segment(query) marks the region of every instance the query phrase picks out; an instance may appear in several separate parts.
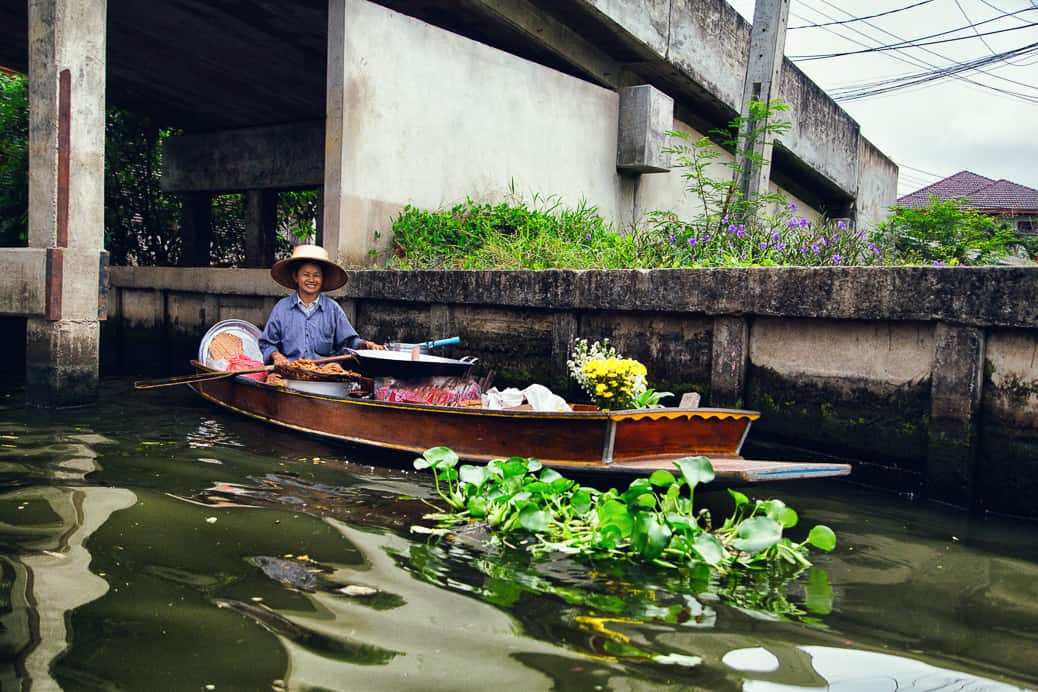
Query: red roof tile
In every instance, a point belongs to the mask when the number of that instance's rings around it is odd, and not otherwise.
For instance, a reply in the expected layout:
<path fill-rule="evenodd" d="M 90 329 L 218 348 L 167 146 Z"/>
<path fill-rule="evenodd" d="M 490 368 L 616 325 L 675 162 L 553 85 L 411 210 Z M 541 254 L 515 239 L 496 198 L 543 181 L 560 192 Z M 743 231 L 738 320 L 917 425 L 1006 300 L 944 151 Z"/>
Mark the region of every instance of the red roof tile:
<path fill-rule="evenodd" d="M 939 181 L 899 198 L 897 204 L 902 207 L 915 208 L 927 206 L 932 195 L 942 200 L 964 198 L 969 200 L 966 206 L 980 210 L 1003 211 L 1038 211 L 1038 190 L 1005 180 L 996 181 L 968 171 L 962 171 L 954 175 Z"/>

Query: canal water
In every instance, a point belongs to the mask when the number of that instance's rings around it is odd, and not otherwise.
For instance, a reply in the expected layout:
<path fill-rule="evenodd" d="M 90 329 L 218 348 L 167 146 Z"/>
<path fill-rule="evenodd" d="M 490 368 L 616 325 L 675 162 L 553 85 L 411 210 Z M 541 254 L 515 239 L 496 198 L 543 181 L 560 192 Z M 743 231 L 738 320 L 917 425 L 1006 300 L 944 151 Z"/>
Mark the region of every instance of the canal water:
<path fill-rule="evenodd" d="M 980 520 L 836 481 L 751 489 L 753 496 L 779 497 L 798 510 L 803 524 L 826 523 L 838 533 L 838 546 L 793 582 L 679 580 L 661 570 L 581 562 L 568 556 L 533 563 L 523 551 L 490 547 L 478 530 L 439 540 L 411 532 L 434 495 L 430 476 L 373 466 L 369 451 L 339 447 L 223 413 L 183 389 L 134 391 L 127 380 L 106 380 L 99 405 L 52 414 L 23 408 L 19 391 L 0 395 L 0 685 L 1 689 L 352 690 L 835 690 L 846 691 L 1038 689 L 1038 542 L 1034 523 Z"/>

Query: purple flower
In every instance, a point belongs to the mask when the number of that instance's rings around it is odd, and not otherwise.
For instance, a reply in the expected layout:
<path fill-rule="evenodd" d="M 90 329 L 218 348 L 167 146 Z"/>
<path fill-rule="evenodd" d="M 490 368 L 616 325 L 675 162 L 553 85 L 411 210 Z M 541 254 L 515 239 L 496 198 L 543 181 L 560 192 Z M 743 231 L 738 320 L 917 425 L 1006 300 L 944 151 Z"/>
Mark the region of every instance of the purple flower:
<path fill-rule="evenodd" d="M 872 251 L 874 255 L 879 255 L 880 251 L 879 250 L 874 242 L 871 242 L 869 245 L 870 250 Z"/>
<path fill-rule="evenodd" d="M 743 226 L 740 226 L 736 231 L 735 233 L 736 237 L 741 238 L 745 237 L 746 233 Z"/>
<path fill-rule="evenodd" d="M 670 234 L 669 239 L 670 243 L 673 244 L 676 242 L 676 237 L 674 234 Z"/>
<path fill-rule="evenodd" d="M 807 253 L 808 249 L 807 246 L 803 246 L 800 248 L 800 252 L 805 253 Z"/>
<path fill-rule="evenodd" d="M 768 247 L 768 243 L 763 241 L 760 244 L 761 251 L 762 250 L 766 250 Z"/>
<path fill-rule="evenodd" d="M 791 201 L 789 204 L 789 207 L 791 211 L 796 211 L 797 207 L 796 203 Z"/>
<path fill-rule="evenodd" d="M 847 225 L 845 221 L 841 219 L 837 221 L 837 228 L 842 231 L 847 229 Z"/>
<path fill-rule="evenodd" d="M 794 218 L 787 222 L 787 228 L 792 229 L 794 229 L 797 225 L 797 220 L 798 219 Z"/>
<path fill-rule="evenodd" d="M 780 236 L 779 232 L 775 231 L 772 235 L 772 239 L 774 242 L 778 242 L 780 240 Z"/>
<path fill-rule="evenodd" d="M 712 237 L 708 234 L 704 236 L 703 241 L 705 243 L 706 243 L 710 242 L 711 238 Z"/>
<path fill-rule="evenodd" d="M 834 265 L 839 265 L 841 261 L 841 258 L 839 254 L 836 254 L 832 255 L 832 260 Z"/>
<path fill-rule="evenodd" d="M 689 246 L 694 246 L 698 243 L 698 239 L 695 237 L 690 237 L 687 242 Z"/>
<path fill-rule="evenodd" d="M 788 244 L 784 243 L 780 243 L 777 247 L 778 250 L 782 251 L 786 250 Z"/>
<path fill-rule="evenodd" d="M 720 219 L 721 224 L 728 223 L 729 219 L 730 218 L 726 215 Z"/>
<path fill-rule="evenodd" d="M 587 241 L 591 241 L 592 237 L 590 233 L 587 233 L 585 237 Z"/>
<path fill-rule="evenodd" d="M 809 226 L 809 220 L 805 218 L 801 218 L 799 224 L 802 228 L 805 228 Z"/>
<path fill-rule="evenodd" d="M 820 249 L 818 245 L 816 244 L 812 244 L 811 246 L 811 250 L 814 254 L 818 255 L 820 253 Z"/>
<path fill-rule="evenodd" d="M 946 266 L 944 262 L 939 260 L 938 260 L 933 261 L 933 266 L 938 267 Z"/>
<path fill-rule="evenodd" d="M 738 226 L 734 224 L 729 224 L 728 229 L 728 231 L 734 234 L 738 230 Z"/>
<path fill-rule="evenodd" d="M 836 243 L 837 242 L 838 242 L 840 237 L 839 234 L 834 234 L 834 236 L 832 242 Z"/>

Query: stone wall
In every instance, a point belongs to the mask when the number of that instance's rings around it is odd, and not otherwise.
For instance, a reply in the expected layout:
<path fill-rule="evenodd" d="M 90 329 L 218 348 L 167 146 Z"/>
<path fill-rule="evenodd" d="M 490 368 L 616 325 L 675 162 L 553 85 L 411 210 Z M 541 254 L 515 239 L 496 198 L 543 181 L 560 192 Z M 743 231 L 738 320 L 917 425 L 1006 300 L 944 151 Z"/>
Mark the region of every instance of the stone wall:
<path fill-rule="evenodd" d="M 481 366 L 496 371 L 498 384 L 544 383 L 571 397 L 579 396 L 567 379 L 564 364 L 573 337 L 610 338 L 624 354 L 646 362 L 653 386 L 679 394 L 695 390 L 704 395 L 704 404 L 758 409 L 764 414 L 750 435 L 750 449 L 776 457 L 849 459 L 855 463 L 854 479 L 959 506 L 1034 517 L 1038 494 L 1038 305 L 1028 297 L 1038 294 L 1038 272 L 1024 268 L 770 268 L 626 271 L 456 272 L 352 271 L 346 287 L 334 293 L 361 334 L 370 339 L 412 341 L 458 335 L 463 343 L 446 354 L 479 356 Z M 109 316 L 102 342 L 109 373 L 117 363 L 123 374 L 184 373 L 204 331 L 220 319 L 243 318 L 260 325 L 283 291 L 261 270 L 149 268 L 112 267 Z"/>

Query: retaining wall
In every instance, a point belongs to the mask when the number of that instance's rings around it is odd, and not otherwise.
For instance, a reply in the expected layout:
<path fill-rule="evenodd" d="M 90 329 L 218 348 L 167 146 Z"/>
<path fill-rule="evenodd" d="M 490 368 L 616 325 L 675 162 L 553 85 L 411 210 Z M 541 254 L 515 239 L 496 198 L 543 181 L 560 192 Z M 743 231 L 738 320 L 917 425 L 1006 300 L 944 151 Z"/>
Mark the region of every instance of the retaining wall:
<path fill-rule="evenodd" d="M 610 338 L 625 355 L 644 361 L 656 389 L 704 394 L 704 404 L 758 409 L 764 414 L 748 440 L 754 452 L 791 457 L 849 459 L 855 463 L 854 479 L 960 506 L 1035 517 L 1038 512 L 1038 375 L 1038 271 L 1025 268 L 748 268 L 638 271 L 442 272 L 354 271 L 346 287 L 334 293 L 363 337 L 406 341 L 459 335 L 463 345 L 448 353 L 479 356 L 481 365 L 496 371 L 498 384 L 544 383 L 571 397 L 576 397 L 564 369 L 572 338 Z M 184 373 L 204 331 L 219 319 L 242 318 L 260 325 L 283 292 L 263 270 L 112 267 L 109 318 L 102 341 L 105 370 L 132 374 Z"/>

